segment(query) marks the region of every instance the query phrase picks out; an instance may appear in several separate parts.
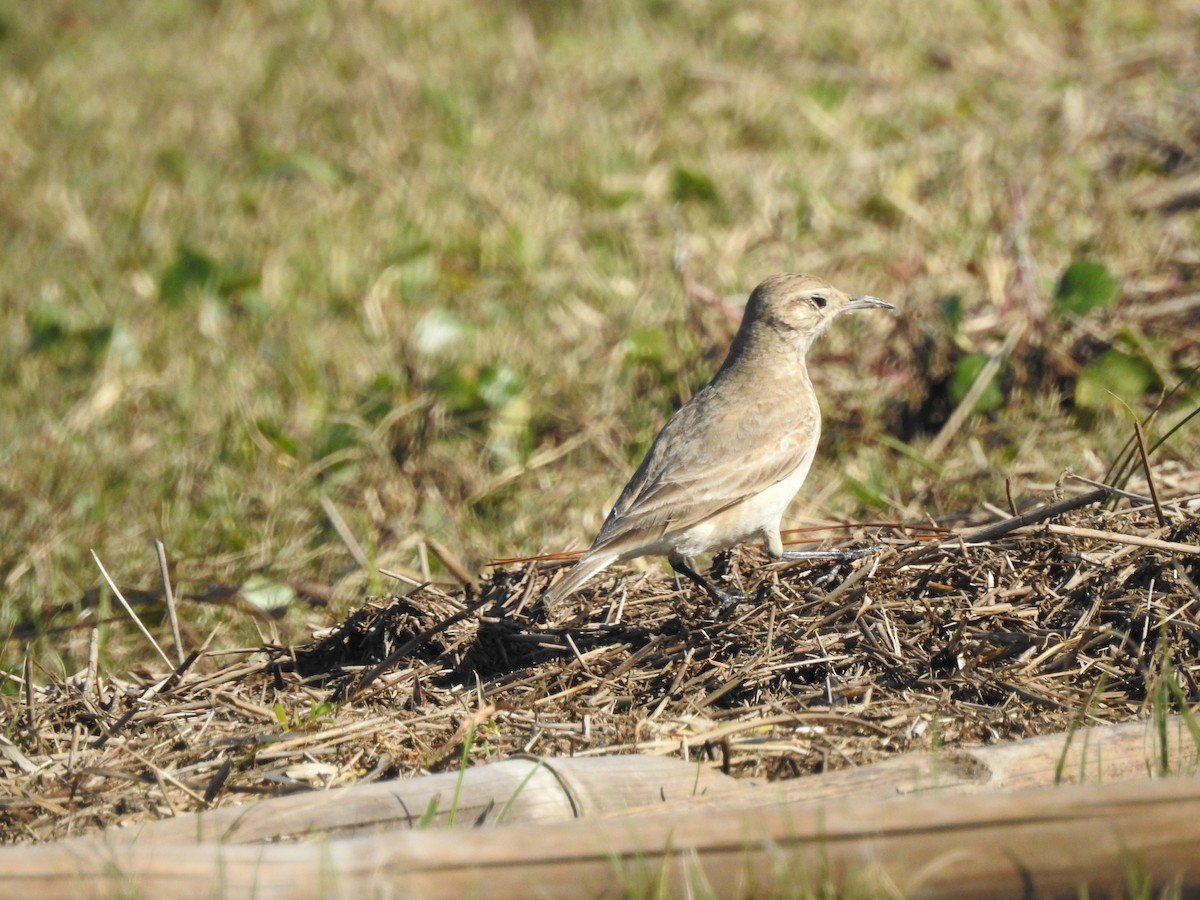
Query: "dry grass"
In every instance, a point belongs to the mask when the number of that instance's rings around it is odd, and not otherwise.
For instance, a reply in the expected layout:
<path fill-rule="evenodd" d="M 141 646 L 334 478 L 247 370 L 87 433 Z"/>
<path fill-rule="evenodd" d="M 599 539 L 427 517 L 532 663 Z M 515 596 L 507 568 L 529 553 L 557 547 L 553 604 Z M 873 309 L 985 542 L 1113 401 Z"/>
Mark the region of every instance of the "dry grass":
<path fill-rule="evenodd" d="M 1195 179 L 1200 162 L 1200 80 L 1194 3 L 943 4 L 935 18 L 919 3 L 707 4 L 492 3 L 88 4 L 0 1 L 0 624 L 0 669 L 65 692 L 96 641 L 99 671 L 134 673 L 87 684 L 94 710 L 36 722 L 26 752 L 69 755 L 72 739 L 98 768 L 149 773 L 118 744 L 89 748 L 151 682 L 145 645 L 102 584 L 88 551 L 94 549 L 161 642 L 167 630 L 150 539 L 167 543 L 188 647 L 287 646 L 390 587 L 380 568 L 446 583 L 431 538 L 479 572 L 489 558 L 581 546 L 662 421 L 718 364 L 734 324 L 697 286 L 736 301 L 766 273 L 804 269 L 896 302 L 903 315 L 840 327 L 818 350 L 813 370 L 828 422 L 822 453 L 792 522 L 941 519 L 991 503 L 1042 497 L 1064 468 L 1102 479 L 1140 419 L 1179 383 L 1147 430 L 1153 442 L 1197 409 L 1199 263 Z M 973 574 L 934 604 L 904 575 L 864 636 L 837 618 L 801 639 L 823 616 L 798 588 L 780 587 L 755 621 L 705 632 L 690 657 L 667 583 L 648 574 L 637 627 L 587 627 L 568 656 L 557 634 L 542 652 L 497 626 L 477 670 L 484 683 L 529 669 L 545 696 L 651 640 L 665 672 L 632 699 L 595 693 L 591 738 L 540 736 L 532 749 L 582 749 L 672 735 L 669 716 L 713 716 L 716 701 L 695 705 L 729 680 L 728 709 L 855 686 L 859 665 L 913 677 L 938 649 L 903 643 L 900 625 L 932 630 L 943 599 L 964 622 L 963 642 L 1006 665 L 1004 647 L 1045 652 L 1109 599 L 1097 582 L 1081 587 L 1065 625 L 1042 622 L 1055 607 L 977 617 Z M 427 763 L 473 705 L 466 629 L 419 668 L 436 727 L 389 726 L 370 744 L 335 752 L 339 770 L 409 771 Z M 157 767 L 199 766 L 185 777 L 203 795 L 222 759 L 235 761 L 226 789 L 261 787 L 256 755 L 207 741 L 200 720 L 156 722 L 151 702 L 137 740 Z M 1051 705 L 997 702 L 984 679 L 954 682 L 985 711 L 954 727 L 975 738 L 1074 715 L 1095 683 L 1066 667 L 1035 687 Z M 1003 352 L 1003 405 L 940 435 L 955 406 L 949 383 L 964 355 Z M 83 827 L 89 804 L 65 799 L 112 783 L 55 756 L 73 787 L 33 788 L 12 834 L 58 834 L 41 816 L 70 808 L 61 828 Z M 1074 393 L 1086 365 L 1116 347 L 1154 375 L 1111 407 L 1078 409 Z M 1055 282 L 1070 262 L 1098 259 L 1119 281 L 1115 302 L 1081 317 L 1054 313 Z M 303 723 L 315 688 L 273 680 L 260 656 L 235 681 L 270 736 L 275 697 Z M 743 685 L 734 676 L 765 651 L 846 654 L 844 672 L 800 665 Z M 1051 537 L 996 567 L 1001 583 L 1033 585 L 1073 543 Z M 1165 473 L 1200 456 L 1194 418 L 1154 455 Z M 212 736 L 246 724 L 217 694 L 188 681 L 176 690 L 210 706 Z M 536 697 L 521 696 L 500 753 L 537 735 Z M 836 740 L 816 750 L 797 743 L 762 765 L 806 768 L 839 752 Z M 649 734 L 600 718 L 625 703 L 653 718 Z M 1157 575 L 1121 600 L 1130 610 L 1165 602 Z M 155 756 L 150 749 L 194 738 L 198 755 Z M 12 678 L 0 688 L 10 709 L 21 704 Z M 902 744 L 921 711 L 885 738 Z M 139 795 L 156 814 L 162 795 L 150 786 Z"/>
<path fill-rule="evenodd" d="M 708 601 L 662 577 L 615 574 L 580 592 L 581 617 L 570 628 L 550 627 L 516 611 L 547 579 L 536 566 L 511 567 L 488 578 L 478 601 L 425 587 L 402 598 L 374 599 L 304 645 L 221 655 L 194 653 L 174 672 L 147 665 L 119 679 L 96 668 L 0 699 L 10 738 L 0 742 L 0 841 L 44 840 L 284 792 L 401 776 L 528 753 L 548 756 L 637 752 L 706 760 L 736 775 L 775 779 L 859 764 L 907 750 L 988 743 L 1093 724 L 1161 716 L 1195 694 L 1200 571 L 1200 497 L 1193 471 L 1190 495 L 1164 504 L 1161 526 L 1152 507 L 1076 511 L 1046 522 L 1047 511 L 1035 511 L 1027 528 L 985 541 L 929 529 L 920 540 L 888 530 L 888 552 L 842 571 L 766 563 L 754 553 L 725 560 L 726 575 L 756 598 L 716 621 L 706 618 Z"/>

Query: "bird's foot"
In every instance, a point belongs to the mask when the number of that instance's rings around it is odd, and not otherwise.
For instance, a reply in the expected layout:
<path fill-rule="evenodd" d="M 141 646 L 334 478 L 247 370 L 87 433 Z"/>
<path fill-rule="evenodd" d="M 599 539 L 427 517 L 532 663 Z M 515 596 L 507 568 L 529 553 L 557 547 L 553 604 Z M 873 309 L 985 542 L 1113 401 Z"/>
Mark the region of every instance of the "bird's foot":
<path fill-rule="evenodd" d="M 828 571 L 812 580 L 810 587 L 819 588 L 823 588 L 837 580 L 840 576 L 842 571 L 842 567 L 840 563 L 830 568 Z"/>
<path fill-rule="evenodd" d="M 824 560 L 842 563 L 857 560 L 883 551 L 887 545 L 881 543 L 874 543 L 863 547 L 839 548 L 820 550 L 785 550 L 777 558 L 782 561 L 809 561 Z"/>
<path fill-rule="evenodd" d="M 725 591 L 711 584 L 711 589 L 706 591 L 713 602 L 713 606 L 704 614 L 704 620 L 712 622 L 719 621 L 733 612 L 739 604 L 753 599 L 748 595 L 741 592 Z"/>
<path fill-rule="evenodd" d="M 714 620 L 723 615 L 740 603 L 748 599 L 744 593 L 739 591 L 734 592 L 725 590 L 718 586 L 712 581 L 702 576 L 682 557 L 669 557 L 669 562 L 677 574 L 685 577 L 703 590 L 715 604 L 714 609 L 704 618 Z"/>

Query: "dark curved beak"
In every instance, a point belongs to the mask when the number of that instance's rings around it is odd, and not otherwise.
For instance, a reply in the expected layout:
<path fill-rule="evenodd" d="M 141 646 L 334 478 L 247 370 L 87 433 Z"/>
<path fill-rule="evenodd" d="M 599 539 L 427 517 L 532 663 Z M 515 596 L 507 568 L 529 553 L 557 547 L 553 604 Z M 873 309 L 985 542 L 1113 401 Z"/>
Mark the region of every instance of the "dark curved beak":
<path fill-rule="evenodd" d="M 873 296 L 864 295 L 852 297 L 850 301 L 845 305 L 844 310 L 853 310 L 875 308 L 894 310 L 895 306 L 888 302 Z"/>

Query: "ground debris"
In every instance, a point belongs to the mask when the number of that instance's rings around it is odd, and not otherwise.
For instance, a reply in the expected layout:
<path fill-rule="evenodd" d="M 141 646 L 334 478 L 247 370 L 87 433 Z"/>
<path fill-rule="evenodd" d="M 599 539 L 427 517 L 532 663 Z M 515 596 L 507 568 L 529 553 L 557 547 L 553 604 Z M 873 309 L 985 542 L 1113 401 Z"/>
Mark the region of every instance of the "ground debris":
<path fill-rule="evenodd" d="M 722 559 L 716 571 L 751 598 L 714 621 L 706 597 L 668 577 L 611 570 L 570 599 L 577 616 L 566 624 L 547 624 L 534 602 L 553 574 L 534 563 L 497 569 L 469 601 L 426 586 L 402 598 L 373 598 L 304 645 L 206 654 L 180 674 L 146 669 L 118 678 L 87 672 L 0 696 L 7 727 L 0 741 L 0 842 L 42 841 L 287 791 L 308 790 L 457 766 L 465 753 L 473 764 L 521 753 L 552 755 L 640 752 L 704 758 L 738 776 L 773 779 L 856 765 L 907 750 L 1002 741 L 1089 724 L 1147 717 L 1155 705 L 1199 698 L 1195 672 L 1200 646 L 1200 501 L 1188 497 L 1162 502 L 1165 525 L 1152 507 L 1077 510 L 977 543 L 936 528 L 914 540 L 911 532 L 880 530 L 885 552 L 849 565 L 772 563 L 752 549 Z"/>

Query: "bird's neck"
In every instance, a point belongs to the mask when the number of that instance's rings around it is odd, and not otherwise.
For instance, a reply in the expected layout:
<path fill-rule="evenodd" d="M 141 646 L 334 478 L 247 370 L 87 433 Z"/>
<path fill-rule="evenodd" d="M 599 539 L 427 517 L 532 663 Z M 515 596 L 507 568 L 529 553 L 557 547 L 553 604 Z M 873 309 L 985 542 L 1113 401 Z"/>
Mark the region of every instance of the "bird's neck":
<path fill-rule="evenodd" d="M 807 371 L 805 363 L 807 354 L 819 332 L 811 331 L 802 332 L 774 327 L 752 327 L 740 330 L 735 337 L 721 371 L 760 371 L 763 365 L 784 373 L 796 368 Z M 757 365 L 743 366 L 742 360 L 762 360 Z"/>

